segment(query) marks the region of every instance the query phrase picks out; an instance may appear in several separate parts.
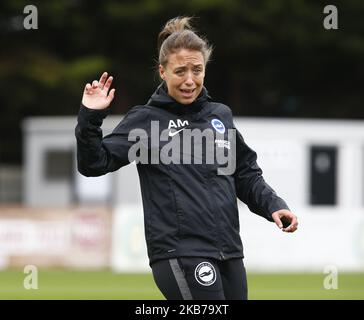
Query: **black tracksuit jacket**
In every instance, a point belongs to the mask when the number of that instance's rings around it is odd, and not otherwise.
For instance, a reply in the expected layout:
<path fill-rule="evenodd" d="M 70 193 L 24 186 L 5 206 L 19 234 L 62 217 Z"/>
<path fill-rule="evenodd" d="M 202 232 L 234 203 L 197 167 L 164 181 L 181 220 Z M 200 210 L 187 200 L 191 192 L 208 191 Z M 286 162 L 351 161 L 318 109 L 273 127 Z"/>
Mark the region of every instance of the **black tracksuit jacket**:
<path fill-rule="evenodd" d="M 235 129 L 230 108 L 223 104 L 212 102 L 205 88 L 191 105 L 181 105 L 167 94 L 165 84 L 161 83 L 146 105 L 136 106 L 130 110 L 111 134 L 103 137 L 100 127 L 109 110 L 92 110 L 81 105 L 78 116 L 78 123 L 76 129 L 78 171 L 85 176 L 99 176 L 116 170 L 129 163 L 128 152 L 134 141 L 128 141 L 128 135 L 131 130 L 137 128 L 144 129 L 148 134 L 147 148 L 149 152 L 155 145 L 150 142 L 151 121 L 159 121 L 159 131 L 167 129 L 172 119 L 175 124 L 188 124 L 187 128 L 203 130 L 209 128 L 214 132 L 211 120 L 219 119 L 227 129 L 236 130 L 236 151 L 233 155 L 236 161 L 236 171 L 229 175 L 217 175 L 218 163 L 212 164 L 164 164 L 138 163 L 137 167 L 140 180 L 144 212 L 145 233 L 150 264 L 157 260 L 186 256 L 210 257 L 221 260 L 243 257 L 243 248 L 239 232 L 239 223 L 237 198 L 244 202 L 251 211 L 271 221 L 273 212 L 280 209 L 288 209 L 287 205 L 262 178 L 262 171 L 256 161 L 257 155 L 244 141 L 240 133 Z M 175 137 L 168 137 L 168 141 L 161 141 L 159 149 Z M 226 130 L 223 139 L 228 139 Z"/>

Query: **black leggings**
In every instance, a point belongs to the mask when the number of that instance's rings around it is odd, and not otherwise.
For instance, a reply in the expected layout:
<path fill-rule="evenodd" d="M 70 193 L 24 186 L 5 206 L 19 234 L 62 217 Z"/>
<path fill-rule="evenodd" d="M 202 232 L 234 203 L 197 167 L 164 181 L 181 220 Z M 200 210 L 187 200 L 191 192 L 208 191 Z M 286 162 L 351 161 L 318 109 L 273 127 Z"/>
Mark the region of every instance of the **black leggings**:
<path fill-rule="evenodd" d="M 201 300 L 247 300 L 247 283 L 245 267 L 241 258 L 231 259 L 225 261 L 221 261 L 209 258 L 197 257 L 180 257 L 180 258 L 161 260 L 154 263 L 151 266 L 155 282 L 167 300 L 190 300 L 194 299 Z"/>

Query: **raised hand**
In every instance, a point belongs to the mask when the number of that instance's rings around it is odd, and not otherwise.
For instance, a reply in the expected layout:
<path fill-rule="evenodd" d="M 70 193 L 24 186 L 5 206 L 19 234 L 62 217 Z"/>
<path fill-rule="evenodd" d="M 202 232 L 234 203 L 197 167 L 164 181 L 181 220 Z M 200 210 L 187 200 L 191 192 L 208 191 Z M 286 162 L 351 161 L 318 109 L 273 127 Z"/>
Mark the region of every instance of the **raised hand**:
<path fill-rule="evenodd" d="M 114 97 L 115 89 L 109 90 L 113 80 L 112 76 L 108 77 L 108 73 L 104 72 L 101 77 L 99 81 L 95 80 L 92 83 L 92 85 L 89 83 L 86 84 L 83 94 L 82 100 L 82 104 L 88 108 L 98 110 L 104 109 L 108 107 L 112 101 Z"/>

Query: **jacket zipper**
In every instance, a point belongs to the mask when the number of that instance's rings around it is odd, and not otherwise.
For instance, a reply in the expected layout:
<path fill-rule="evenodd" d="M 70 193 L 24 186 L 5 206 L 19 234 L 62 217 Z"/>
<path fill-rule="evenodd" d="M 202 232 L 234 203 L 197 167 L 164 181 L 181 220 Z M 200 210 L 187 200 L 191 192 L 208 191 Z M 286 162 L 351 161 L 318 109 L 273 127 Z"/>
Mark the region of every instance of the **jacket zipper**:
<path fill-rule="evenodd" d="M 208 176 L 207 182 L 208 181 L 207 185 L 210 193 L 212 196 L 212 200 L 214 203 L 214 208 L 217 208 L 217 203 L 216 205 L 215 199 L 213 195 L 213 190 L 211 186 L 212 178 L 213 177 Z M 218 234 L 220 234 L 221 230 L 220 224 L 220 220 L 218 216 L 217 217 L 218 213 L 213 210 L 211 211 L 214 213 Z M 225 260 L 226 258 L 224 255 L 224 254 L 221 247 L 221 241 L 219 240 L 218 239 L 217 243 L 219 250 L 219 259 L 221 260 Z M 216 217 L 215 215 L 216 213 Z"/>

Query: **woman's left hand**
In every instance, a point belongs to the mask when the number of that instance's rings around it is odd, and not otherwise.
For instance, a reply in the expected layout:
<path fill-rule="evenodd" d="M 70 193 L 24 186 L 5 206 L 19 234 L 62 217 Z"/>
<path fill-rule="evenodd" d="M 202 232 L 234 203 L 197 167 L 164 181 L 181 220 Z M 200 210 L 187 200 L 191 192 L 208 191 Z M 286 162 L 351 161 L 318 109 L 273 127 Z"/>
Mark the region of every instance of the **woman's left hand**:
<path fill-rule="evenodd" d="M 286 209 L 280 209 L 282 210 L 275 211 L 272 215 L 273 220 L 280 229 L 285 232 L 293 232 L 297 230 L 298 223 L 296 215 L 295 215 L 290 211 Z"/>

